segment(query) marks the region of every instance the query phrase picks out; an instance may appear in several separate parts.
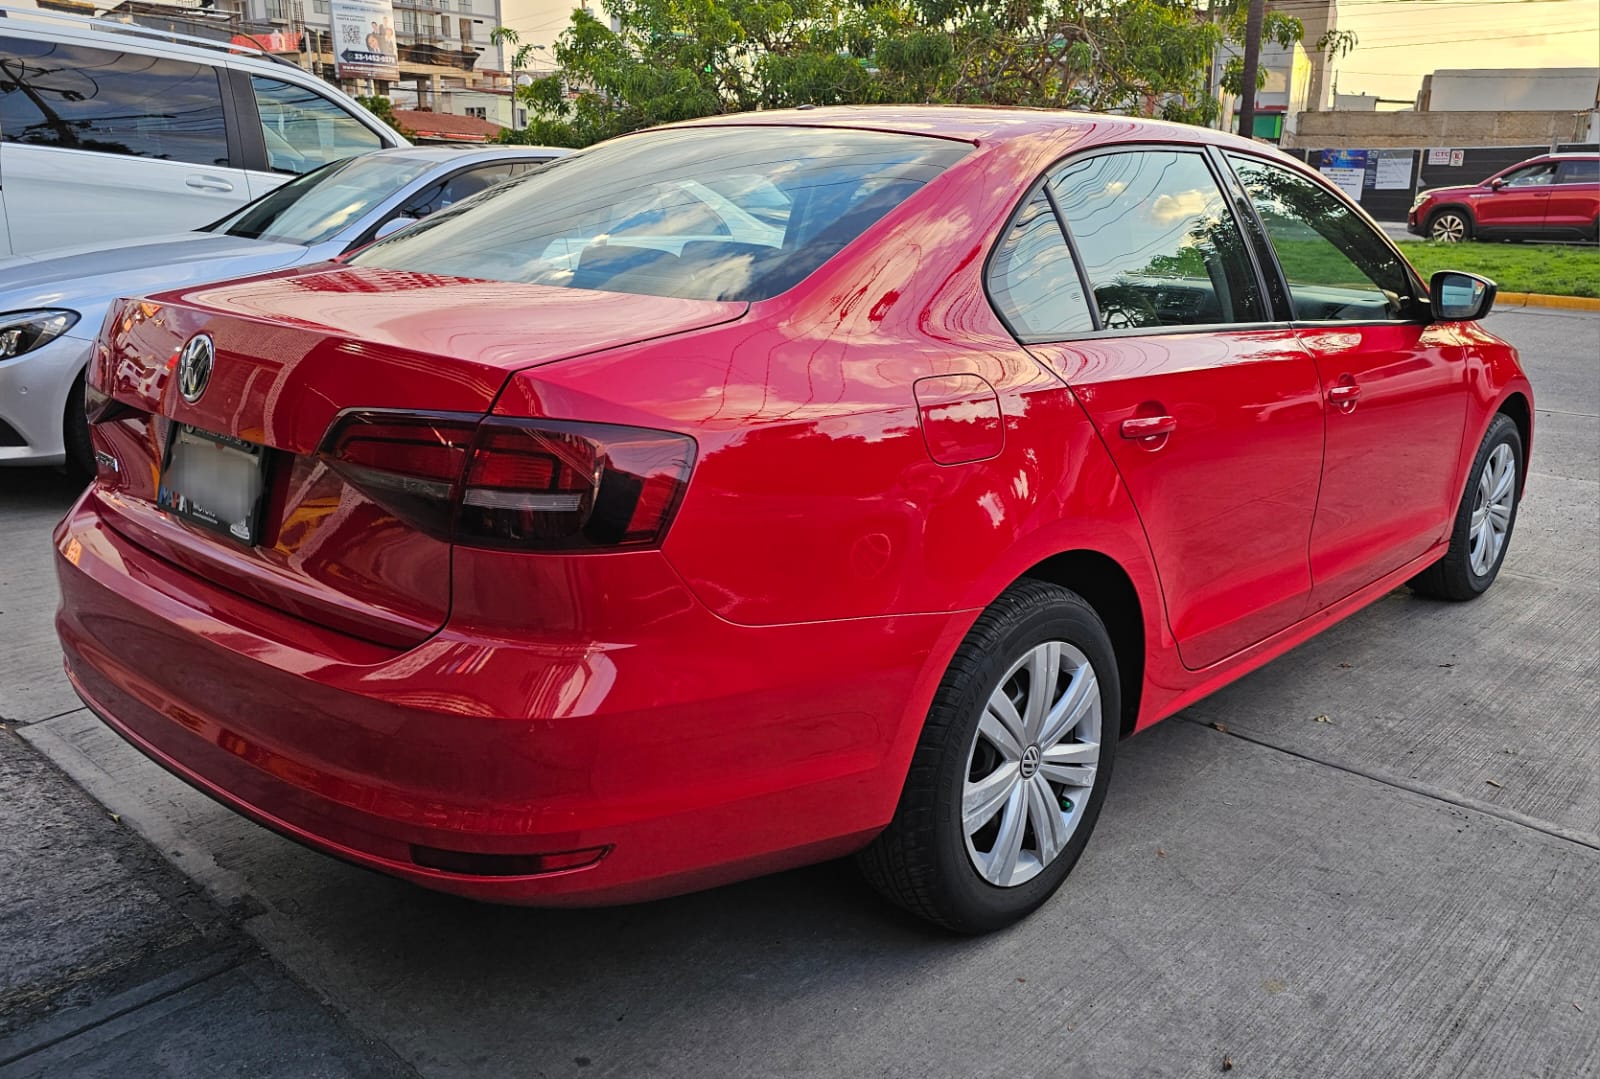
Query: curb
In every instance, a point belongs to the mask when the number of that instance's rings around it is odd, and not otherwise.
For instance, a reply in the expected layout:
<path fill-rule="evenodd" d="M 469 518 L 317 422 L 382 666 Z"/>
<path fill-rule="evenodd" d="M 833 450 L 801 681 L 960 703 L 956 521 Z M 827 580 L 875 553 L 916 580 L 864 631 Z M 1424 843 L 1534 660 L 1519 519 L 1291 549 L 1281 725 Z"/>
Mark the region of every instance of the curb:
<path fill-rule="evenodd" d="M 1510 292 L 1499 292 L 1495 300 L 1495 307 L 1540 307 L 1583 311 L 1600 312 L 1600 298 L 1595 298 L 1541 294 Z"/>

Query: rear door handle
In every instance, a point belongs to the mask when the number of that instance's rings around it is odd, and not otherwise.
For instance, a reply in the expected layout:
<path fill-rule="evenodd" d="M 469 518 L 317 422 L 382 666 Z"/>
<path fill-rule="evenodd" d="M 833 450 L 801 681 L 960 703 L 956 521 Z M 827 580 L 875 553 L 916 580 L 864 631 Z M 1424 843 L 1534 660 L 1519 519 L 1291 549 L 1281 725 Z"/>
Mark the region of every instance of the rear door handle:
<path fill-rule="evenodd" d="M 190 175 L 185 180 L 186 185 L 194 189 L 222 192 L 230 192 L 234 190 L 233 184 L 227 180 L 219 177 L 200 175 Z"/>
<path fill-rule="evenodd" d="M 1334 386 L 1329 389 L 1327 395 L 1329 402 L 1341 410 L 1347 412 L 1353 409 L 1361 396 L 1361 388 L 1353 382 L 1346 382 Z"/>
<path fill-rule="evenodd" d="M 1139 440 L 1167 436 L 1174 432 L 1177 426 L 1175 418 L 1169 415 L 1160 415 L 1151 417 L 1137 417 L 1124 420 L 1120 426 L 1120 434 L 1124 439 Z"/>

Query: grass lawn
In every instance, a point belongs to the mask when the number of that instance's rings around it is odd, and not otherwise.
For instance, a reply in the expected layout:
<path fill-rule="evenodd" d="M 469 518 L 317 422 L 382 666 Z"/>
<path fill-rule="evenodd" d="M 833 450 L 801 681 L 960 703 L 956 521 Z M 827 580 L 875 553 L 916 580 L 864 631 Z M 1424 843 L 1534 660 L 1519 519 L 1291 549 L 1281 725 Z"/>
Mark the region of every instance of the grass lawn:
<path fill-rule="evenodd" d="M 1429 242 L 1408 242 L 1401 245 L 1401 250 L 1425 279 L 1438 270 L 1449 269 L 1479 274 L 1496 282 L 1502 291 L 1589 297 L 1600 297 L 1600 247 L 1592 245 L 1520 244 L 1474 242 L 1452 244 Z"/>

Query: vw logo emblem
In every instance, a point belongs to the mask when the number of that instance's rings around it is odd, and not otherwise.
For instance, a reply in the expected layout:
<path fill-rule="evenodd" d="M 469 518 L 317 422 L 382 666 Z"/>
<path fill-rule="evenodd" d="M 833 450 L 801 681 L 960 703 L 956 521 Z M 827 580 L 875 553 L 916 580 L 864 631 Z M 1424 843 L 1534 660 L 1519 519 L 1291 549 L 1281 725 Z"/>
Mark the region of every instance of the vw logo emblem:
<path fill-rule="evenodd" d="M 1020 768 L 1022 778 L 1029 779 L 1038 771 L 1042 758 L 1042 752 L 1037 744 L 1032 744 L 1025 749 L 1021 757 Z"/>
<path fill-rule="evenodd" d="M 203 333 L 191 338 L 184 346 L 180 354 L 177 370 L 179 392 L 184 400 L 192 404 L 198 401 L 204 392 L 211 376 L 215 357 L 214 345 L 210 337 Z"/>

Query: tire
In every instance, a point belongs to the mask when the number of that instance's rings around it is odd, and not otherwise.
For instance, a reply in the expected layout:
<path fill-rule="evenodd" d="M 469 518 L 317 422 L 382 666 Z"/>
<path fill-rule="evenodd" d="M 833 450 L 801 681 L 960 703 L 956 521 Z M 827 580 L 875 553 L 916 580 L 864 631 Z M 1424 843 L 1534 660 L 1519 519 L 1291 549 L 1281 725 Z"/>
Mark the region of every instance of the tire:
<path fill-rule="evenodd" d="M 1477 598 L 1493 584 L 1510 544 L 1518 510 L 1523 461 L 1522 440 L 1514 422 L 1503 413 L 1495 415 L 1473 461 L 1467 484 L 1455 516 L 1447 552 L 1440 560 L 1409 581 L 1410 587 L 1420 594 L 1451 601 L 1463 601 Z M 1475 530 L 1481 505 L 1485 499 L 1501 513 L 1484 512 L 1481 529 Z M 1503 518 L 1504 527 L 1495 546 L 1494 522 Z M 1488 543 L 1488 549 L 1480 549 L 1479 543 Z"/>
<path fill-rule="evenodd" d="M 1471 216 L 1465 211 L 1453 208 L 1445 208 L 1435 212 L 1429 217 L 1426 232 L 1429 239 L 1439 242 L 1462 242 L 1473 239 L 1474 228 Z"/>
<path fill-rule="evenodd" d="M 1103 804 L 1120 729 L 1120 695 L 1116 657 L 1107 631 L 1096 612 L 1077 594 L 1053 584 L 1028 579 L 1009 588 L 977 620 L 953 658 L 935 696 L 895 814 L 888 828 L 856 859 L 868 881 L 888 899 L 913 914 L 959 933 L 978 934 L 1005 927 L 1033 912 L 1056 891 L 1082 854 Z M 992 805 L 992 816 L 977 808 L 970 819 L 980 822 L 970 835 L 963 821 L 965 805 Z M 1052 683 L 1041 699 L 1031 693 L 1036 673 L 1051 671 Z M 995 710 L 1002 695 L 1014 705 L 1007 719 Z M 1007 732 L 1020 730 L 1033 739 L 1024 747 Z M 1015 845 L 1001 846 L 1005 834 L 1014 837 Z"/>
<path fill-rule="evenodd" d="M 71 478 L 87 483 L 95 476 L 96 470 L 87 421 L 85 417 L 85 379 L 81 373 L 69 394 L 63 415 L 63 439 L 66 455 L 66 468 Z"/>

